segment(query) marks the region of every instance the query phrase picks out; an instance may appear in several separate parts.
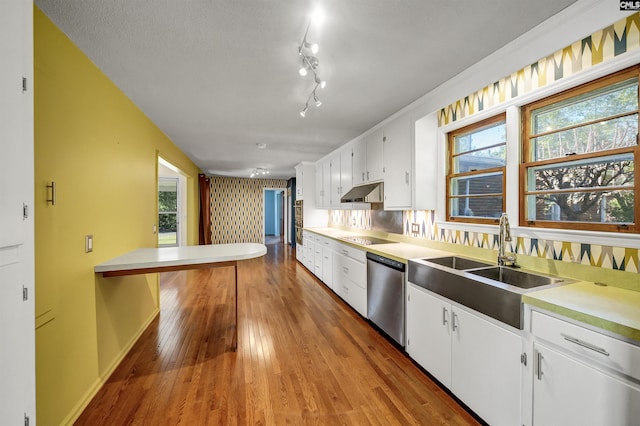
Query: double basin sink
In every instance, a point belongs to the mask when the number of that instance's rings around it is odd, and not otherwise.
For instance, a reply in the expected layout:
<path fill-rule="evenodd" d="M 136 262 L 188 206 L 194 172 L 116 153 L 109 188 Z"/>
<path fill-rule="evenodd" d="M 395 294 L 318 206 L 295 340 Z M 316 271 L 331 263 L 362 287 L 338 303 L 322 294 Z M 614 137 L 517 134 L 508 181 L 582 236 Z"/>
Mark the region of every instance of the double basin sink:
<path fill-rule="evenodd" d="M 523 271 L 512 267 L 498 266 L 475 260 L 457 256 L 447 256 L 438 258 L 428 259 L 410 260 L 408 268 L 408 280 L 412 283 L 434 292 L 454 301 L 514 327 L 519 329 L 523 329 L 523 318 L 522 295 L 530 291 L 559 286 L 573 281 L 567 279 Z"/>

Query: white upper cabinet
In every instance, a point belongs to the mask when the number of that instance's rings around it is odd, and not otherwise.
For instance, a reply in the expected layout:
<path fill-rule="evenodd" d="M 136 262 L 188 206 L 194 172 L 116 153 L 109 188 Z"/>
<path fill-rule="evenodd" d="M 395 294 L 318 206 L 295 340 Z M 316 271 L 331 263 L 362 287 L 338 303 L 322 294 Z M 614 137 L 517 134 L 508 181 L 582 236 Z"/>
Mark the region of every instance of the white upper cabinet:
<path fill-rule="evenodd" d="M 330 157 L 330 177 L 330 206 L 328 207 L 335 208 L 340 207 L 341 185 L 341 159 L 340 152 L 334 152 Z"/>
<path fill-rule="evenodd" d="M 303 164 L 300 164 L 295 167 L 296 173 L 296 199 L 302 200 L 304 195 L 304 169 Z"/>
<path fill-rule="evenodd" d="M 331 189 L 331 161 L 327 158 L 322 161 L 322 173 L 323 175 L 322 179 L 323 195 L 323 204 L 321 207 L 329 209 L 331 206 L 331 199 L 330 195 Z"/>
<path fill-rule="evenodd" d="M 341 183 L 341 196 L 347 193 L 353 186 L 353 149 L 350 144 L 347 147 L 342 149 L 340 157 Z"/>
<path fill-rule="evenodd" d="M 315 191 L 315 199 L 317 208 L 324 208 L 324 197 L 325 193 L 324 186 L 324 179 L 323 168 L 324 162 L 320 161 L 315 164 L 315 178 L 316 182 Z"/>
<path fill-rule="evenodd" d="M 384 127 L 383 159 L 384 163 L 384 182 L 385 186 L 384 205 L 384 210 L 403 210 L 412 208 L 413 172 L 412 174 L 413 162 L 413 150 L 411 126 L 411 118 L 407 115 L 397 118 Z"/>
<path fill-rule="evenodd" d="M 413 186 L 412 191 L 413 195 L 412 202 L 412 208 L 419 210 L 435 210 L 437 202 L 438 172 L 440 169 L 444 174 L 444 160 L 439 153 L 438 144 L 437 140 L 438 134 L 437 113 L 435 112 L 414 121 L 411 121 L 414 134 L 413 147 L 413 155 L 412 160 L 414 165 Z"/>
<path fill-rule="evenodd" d="M 353 156 L 352 159 L 352 181 L 354 186 L 360 185 L 366 183 L 366 139 L 360 139 L 354 143 L 352 147 Z"/>
<path fill-rule="evenodd" d="M 367 183 L 382 181 L 384 176 L 383 169 L 383 144 L 384 134 L 383 129 L 379 129 L 374 132 L 355 142 L 352 146 L 352 184 L 355 186 Z"/>
<path fill-rule="evenodd" d="M 384 129 L 379 129 L 366 137 L 366 182 L 374 182 L 383 180 L 384 176 L 383 169 L 383 154 Z"/>

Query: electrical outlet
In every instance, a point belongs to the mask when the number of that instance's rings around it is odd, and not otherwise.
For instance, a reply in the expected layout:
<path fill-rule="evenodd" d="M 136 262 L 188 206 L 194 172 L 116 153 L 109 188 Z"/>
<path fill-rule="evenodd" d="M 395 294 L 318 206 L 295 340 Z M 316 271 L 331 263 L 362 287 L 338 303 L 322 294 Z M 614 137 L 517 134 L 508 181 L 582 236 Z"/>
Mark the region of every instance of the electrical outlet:
<path fill-rule="evenodd" d="M 413 236 L 417 236 L 418 235 L 420 231 L 420 227 L 418 223 L 412 223 L 411 226 L 411 233 L 415 235 Z"/>
<path fill-rule="evenodd" d="M 89 253 L 93 251 L 93 235 L 86 235 L 85 238 L 85 253 Z"/>

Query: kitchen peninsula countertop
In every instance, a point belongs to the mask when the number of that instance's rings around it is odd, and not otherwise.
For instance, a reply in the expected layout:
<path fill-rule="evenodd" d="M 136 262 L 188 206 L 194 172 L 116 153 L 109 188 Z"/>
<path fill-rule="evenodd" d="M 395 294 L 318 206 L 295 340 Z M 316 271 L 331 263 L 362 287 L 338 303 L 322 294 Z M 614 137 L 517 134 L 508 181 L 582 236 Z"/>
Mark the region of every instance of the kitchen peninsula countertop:
<path fill-rule="evenodd" d="M 607 285 L 599 285 L 585 280 L 549 289 L 530 292 L 523 296 L 523 302 L 532 306 L 541 308 L 636 341 L 640 343 L 640 292 Z M 358 232 L 326 227 L 327 228 L 304 228 L 316 234 L 335 239 L 343 243 L 406 263 L 411 259 L 420 258 L 430 258 L 453 255 L 453 253 L 404 242 L 396 242 L 389 244 L 361 245 L 341 240 L 341 238 L 353 236 L 369 236 L 368 231 Z"/>

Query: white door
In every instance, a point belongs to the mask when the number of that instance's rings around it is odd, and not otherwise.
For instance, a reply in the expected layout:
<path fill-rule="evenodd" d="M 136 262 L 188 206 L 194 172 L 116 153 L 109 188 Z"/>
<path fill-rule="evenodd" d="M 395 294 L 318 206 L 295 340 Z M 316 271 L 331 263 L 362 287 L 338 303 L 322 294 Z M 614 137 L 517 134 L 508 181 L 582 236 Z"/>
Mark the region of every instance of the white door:
<path fill-rule="evenodd" d="M 438 298 L 427 293 L 427 291 L 409 283 L 408 288 L 407 313 L 407 353 L 426 370 L 446 386 L 450 388 L 451 378 L 451 305 Z"/>
<path fill-rule="evenodd" d="M 0 424 L 14 425 L 25 424 L 27 416 L 30 422 L 35 422 L 35 332 L 34 309 L 33 176 L 33 41 L 32 2 L 28 0 L 2 0 L 0 4 L 0 57 L 3 61 L 0 70 L 0 332 Z M 23 90 L 23 77 L 26 77 L 26 90 Z"/>
<path fill-rule="evenodd" d="M 559 425 L 566 426 L 580 425 L 601 426 L 616 426 L 637 425 L 640 418 L 640 388 L 603 373 L 589 366 L 536 342 L 535 347 L 535 355 L 534 363 L 539 364 L 534 367 L 534 406 L 533 424 L 549 426 Z"/>

